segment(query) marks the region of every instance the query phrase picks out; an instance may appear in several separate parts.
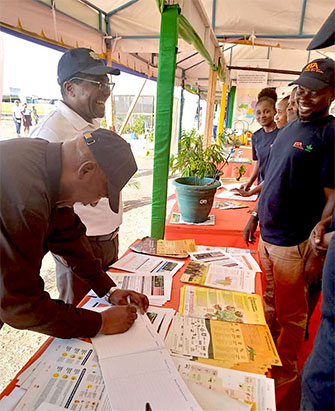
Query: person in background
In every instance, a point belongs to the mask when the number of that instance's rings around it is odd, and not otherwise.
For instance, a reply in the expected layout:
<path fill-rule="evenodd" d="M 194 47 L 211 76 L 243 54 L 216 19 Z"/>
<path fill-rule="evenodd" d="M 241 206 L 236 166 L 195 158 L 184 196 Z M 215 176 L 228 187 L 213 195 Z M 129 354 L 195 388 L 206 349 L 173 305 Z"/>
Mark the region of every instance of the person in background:
<path fill-rule="evenodd" d="M 37 125 L 38 124 L 39 116 L 37 112 L 36 108 L 33 104 L 32 109 L 32 116 L 34 121 L 34 125 Z"/>
<path fill-rule="evenodd" d="M 276 104 L 277 100 L 277 94 L 275 88 L 269 87 L 265 87 L 267 88 L 263 88 L 259 93 L 257 97 L 257 101 L 263 97 L 268 97 L 272 99 Z"/>
<path fill-rule="evenodd" d="M 274 118 L 277 128 L 280 129 L 288 122 L 287 115 L 287 108 L 288 104 L 289 96 L 286 96 L 276 104 L 276 114 Z"/>
<path fill-rule="evenodd" d="M 73 205 L 78 202 L 95 205 L 101 197 L 107 197 L 113 211 L 118 212 L 120 191 L 137 169 L 136 163 L 129 144 L 108 130 L 100 129 L 94 132 L 78 135 L 75 139 L 62 143 L 50 143 L 43 139 L 34 139 L 28 138 L 0 141 L 0 196 L 0 235 L 1 247 L 0 270 L 0 329 L 4 322 L 15 328 L 30 330 L 61 338 L 92 337 L 98 333 L 109 334 L 124 332 L 129 329 L 137 317 L 136 308 L 127 302 L 127 298 L 140 307 L 142 314 L 147 310 L 149 302 L 146 296 L 131 290 L 117 289 L 114 282 L 102 268 L 100 259 L 95 257 L 85 234 L 85 227 L 73 210 Z M 59 299 L 53 300 L 48 293 L 44 291 L 44 283 L 40 275 L 41 264 L 43 257 L 50 250 L 65 259 L 76 275 L 80 278 L 101 297 L 105 296 L 108 301 L 116 306 L 100 313 L 78 308 Z"/>
<path fill-rule="evenodd" d="M 297 379 L 298 371 L 297 362 L 299 352 L 304 339 L 308 309 L 306 294 L 306 285 L 310 284 L 311 274 L 315 279 L 321 275 L 322 265 L 313 252 L 308 240 L 310 233 L 317 222 L 330 216 L 335 208 L 335 174 L 334 170 L 335 132 L 335 118 L 329 114 L 329 108 L 334 98 L 335 69 L 333 60 L 326 58 L 313 60 L 304 67 L 299 78 L 292 83 L 298 85 L 296 98 L 300 119 L 288 123 L 279 133 L 272 147 L 264 183 L 258 204 L 252 214 L 244 231 L 244 239 L 247 245 L 255 242 L 254 233 L 260 221 L 260 230 L 259 251 L 262 265 L 266 275 L 266 289 L 264 295 L 266 318 L 271 331 L 278 327 L 281 334 L 274 340 L 284 367 L 274 367 L 272 372 L 277 388 Z M 275 307 L 273 312 L 273 295 Z M 270 290 L 273 283 L 275 288 Z"/>
<path fill-rule="evenodd" d="M 261 184 L 264 179 L 270 149 L 277 136 L 278 130 L 274 118 L 276 113 L 275 102 L 271 97 L 263 96 L 257 102 L 255 109 L 256 120 L 262 127 L 252 135 L 252 154 L 254 162 L 254 168 L 248 182 L 240 186 L 240 188 L 235 189 L 241 196 L 249 196 L 261 192 Z M 250 190 L 251 186 L 257 177 L 258 184 L 254 189 Z"/>
<path fill-rule="evenodd" d="M 32 121 L 31 110 L 28 108 L 27 103 L 24 103 L 22 113 L 23 127 L 24 125 L 24 132 L 26 136 L 29 135 L 29 131 L 32 124 Z"/>
<path fill-rule="evenodd" d="M 60 142 L 67 141 L 84 132 L 97 130 L 100 126 L 100 120 L 105 114 L 105 103 L 110 95 L 110 88 L 113 84 L 109 82 L 107 73 L 116 75 L 121 74 L 119 70 L 105 65 L 92 50 L 85 48 L 78 48 L 66 51 L 60 59 L 58 65 L 58 79 L 63 99 L 58 102 L 56 109 L 47 114 L 31 132 L 31 137 L 40 137 L 52 142 Z M 103 269 L 107 270 L 110 265 L 118 259 L 118 232 L 122 219 L 122 205 L 120 196 L 120 206 L 117 214 L 109 206 L 108 200 L 104 198 L 94 207 L 90 205 L 75 204 L 74 209 L 86 227 L 87 235 L 96 258 L 101 259 Z M 56 269 L 57 285 L 61 299 L 69 303 L 78 304 L 90 289 L 87 284 L 74 275 L 73 271 L 63 259 L 54 254 L 54 258 L 56 262 Z M 117 134 L 111 133 L 111 137 L 119 138 Z"/>
<path fill-rule="evenodd" d="M 287 109 L 287 121 L 290 122 L 298 118 L 298 108 L 296 102 L 295 96 L 296 96 L 297 87 L 294 87 L 290 94 Z"/>
<path fill-rule="evenodd" d="M 12 109 L 12 113 L 13 119 L 16 129 L 17 137 L 20 137 L 21 127 L 22 117 L 21 110 L 19 102 L 19 100 L 15 100 Z"/>

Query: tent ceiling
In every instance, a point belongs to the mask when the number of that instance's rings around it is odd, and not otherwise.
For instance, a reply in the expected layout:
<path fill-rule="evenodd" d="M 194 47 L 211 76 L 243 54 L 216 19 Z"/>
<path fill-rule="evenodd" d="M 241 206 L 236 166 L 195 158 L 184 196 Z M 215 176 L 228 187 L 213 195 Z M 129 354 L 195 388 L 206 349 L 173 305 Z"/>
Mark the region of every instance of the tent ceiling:
<path fill-rule="evenodd" d="M 157 69 L 159 44 L 160 14 L 155 0 L 0 0 L 0 24 L 9 30 L 21 32 L 39 39 L 66 47 L 90 47 L 103 55 L 106 51 L 105 36 L 109 36 L 112 50 L 113 64 L 117 64 L 151 77 L 157 77 Z M 219 43 L 223 51 L 227 66 L 238 66 L 240 60 L 248 60 L 261 59 L 269 60 L 269 68 L 299 71 L 308 61 L 320 56 L 320 52 L 306 52 L 306 47 L 334 7 L 332 0 L 282 0 L 278 2 L 242 0 L 168 0 L 168 4 L 179 3 L 183 14 L 197 32 L 213 59 Z M 177 61 L 176 84 L 186 83 L 206 91 L 209 74 L 208 64 L 194 48 L 183 40 L 179 38 Z M 277 86 L 286 85 L 295 75 L 269 73 L 269 85 Z M 334 58 L 335 47 L 322 50 L 322 54 Z M 236 77 L 236 71 L 232 69 L 230 76 L 233 81 Z M 255 36 L 252 46 L 251 34 Z"/>

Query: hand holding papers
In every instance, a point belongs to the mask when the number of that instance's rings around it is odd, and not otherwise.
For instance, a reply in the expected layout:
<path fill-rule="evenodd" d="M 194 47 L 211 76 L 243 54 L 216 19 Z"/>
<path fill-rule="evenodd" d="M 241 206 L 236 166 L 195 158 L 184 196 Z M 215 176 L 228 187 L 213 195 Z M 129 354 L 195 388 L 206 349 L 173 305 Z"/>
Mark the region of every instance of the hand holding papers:
<path fill-rule="evenodd" d="M 215 196 L 218 198 L 234 200 L 251 201 L 256 201 L 258 197 L 258 195 L 257 194 L 246 197 L 241 195 L 236 191 L 232 191 L 240 188 L 241 184 L 242 183 L 231 183 L 233 184 L 224 185 L 225 191 L 221 191 L 220 193 Z M 254 188 L 253 186 L 251 189 Z"/>

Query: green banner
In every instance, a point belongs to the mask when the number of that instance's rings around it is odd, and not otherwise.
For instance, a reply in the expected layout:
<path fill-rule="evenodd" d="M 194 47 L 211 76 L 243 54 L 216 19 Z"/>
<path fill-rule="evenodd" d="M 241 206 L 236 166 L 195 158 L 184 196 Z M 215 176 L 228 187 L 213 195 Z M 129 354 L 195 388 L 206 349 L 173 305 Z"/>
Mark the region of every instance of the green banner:
<path fill-rule="evenodd" d="M 157 83 L 156 109 L 155 128 L 155 148 L 153 172 L 152 208 L 151 229 L 151 236 L 160 239 L 164 238 L 166 210 L 170 147 L 172 124 L 173 102 L 173 97 L 178 36 L 179 15 L 180 9 L 178 5 L 165 6 L 162 14 L 160 34 L 160 40 Z"/>

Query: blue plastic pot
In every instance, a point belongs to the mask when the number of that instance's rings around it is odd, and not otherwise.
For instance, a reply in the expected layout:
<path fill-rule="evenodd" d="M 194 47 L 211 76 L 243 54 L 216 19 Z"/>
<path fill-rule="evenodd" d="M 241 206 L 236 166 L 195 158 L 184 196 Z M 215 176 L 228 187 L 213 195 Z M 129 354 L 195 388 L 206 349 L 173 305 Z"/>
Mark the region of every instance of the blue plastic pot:
<path fill-rule="evenodd" d="M 220 182 L 211 178 L 198 179 L 200 178 L 193 176 L 191 177 L 181 177 L 174 180 L 173 183 L 176 188 L 178 205 L 182 218 L 187 222 L 193 222 L 198 223 L 206 221 L 212 207 L 216 190 L 220 186 Z"/>

